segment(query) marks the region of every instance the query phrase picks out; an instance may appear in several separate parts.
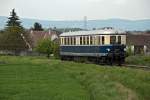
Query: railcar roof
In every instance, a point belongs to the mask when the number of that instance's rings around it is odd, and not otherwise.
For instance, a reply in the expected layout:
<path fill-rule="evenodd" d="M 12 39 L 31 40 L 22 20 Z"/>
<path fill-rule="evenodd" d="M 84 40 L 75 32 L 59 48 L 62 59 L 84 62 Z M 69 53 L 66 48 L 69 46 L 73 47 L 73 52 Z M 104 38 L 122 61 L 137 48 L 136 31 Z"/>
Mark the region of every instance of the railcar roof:
<path fill-rule="evenodd" d="M 121 30 L 111 29 L 102 29 L 100 30 L 85 31 L 81 31 L 71 32 L 66 32 L 61 34 L 60 36 L 75 36 L 88 35 L 96 35 L 100 34 L 98 35 L 103 34 L 125 34 L 126 32 Z"/>

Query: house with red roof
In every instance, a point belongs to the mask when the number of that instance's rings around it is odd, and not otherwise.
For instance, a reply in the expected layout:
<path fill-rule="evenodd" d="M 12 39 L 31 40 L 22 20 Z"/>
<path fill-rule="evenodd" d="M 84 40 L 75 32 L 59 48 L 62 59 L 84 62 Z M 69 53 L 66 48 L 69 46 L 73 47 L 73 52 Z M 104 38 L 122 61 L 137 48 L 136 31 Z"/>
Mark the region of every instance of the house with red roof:
<path fill-rule="evenodd" d="M 59 31 L 49 29 L 48 31 L 36 31 L 30 30 L 30 34 L 32 42 L 33 48 L 37 45 L 38 41 L 42 39 L 49 38 L 53 41 L 58 41 L 59 39 L 60 32 L 57 32 Z"/>

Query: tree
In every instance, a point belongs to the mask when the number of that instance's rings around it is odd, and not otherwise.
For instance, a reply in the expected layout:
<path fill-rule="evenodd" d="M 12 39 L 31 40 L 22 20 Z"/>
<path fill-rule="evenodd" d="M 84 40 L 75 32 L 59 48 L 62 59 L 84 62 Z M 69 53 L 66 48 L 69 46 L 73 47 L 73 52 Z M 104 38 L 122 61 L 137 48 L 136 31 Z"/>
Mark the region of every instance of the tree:
<path fill-rule="evenodd" d="M 34 26 L 33 30 L 38 31 L 43 31 L 42 25 L 40 23 L 36 22 L 35 24 L 34 22 Z"/>
<path fill-rule="evenodd" d="M 24 28 L 21 25 L 21 21 L 20 23 L 19 18 L 16 13 L 14 9 L 13 9 L 9 18 L 8 19 L 7 24 L 5 28 L 4 32 L 1 36 L 0 49 L 3 50 L 8 50 L 13 52 L 18 53 L 21 51 L 27 50 L 28 48 L 28 46 L 24 40 L 23 37 L 26 38 L 26 36 L 30 35 L 26 33 Z"/>
<path fill-rule="evenodd" d="M 48 59 L 50 57 L 50 53 L 51 55 L 53 51 L 53 43 L 50 39 L 46 38 L 48 39 L 43 39 L 39 41 L 36 47 L 36 51 L 43 54 L 47 54 Z"/>
<path fill-rule="evenodd" d="M 19 18 L 16 13 L 15 10 L 14 8 L 10 14 L 10 17 L 8 19 L 10 20 L 7 21 L 7 25 L 6 26 L 10 27 L 14 27 L 14 26 L 18 27 L 22 27 L 20 23 L 21 23 L 19 20 Z"/>

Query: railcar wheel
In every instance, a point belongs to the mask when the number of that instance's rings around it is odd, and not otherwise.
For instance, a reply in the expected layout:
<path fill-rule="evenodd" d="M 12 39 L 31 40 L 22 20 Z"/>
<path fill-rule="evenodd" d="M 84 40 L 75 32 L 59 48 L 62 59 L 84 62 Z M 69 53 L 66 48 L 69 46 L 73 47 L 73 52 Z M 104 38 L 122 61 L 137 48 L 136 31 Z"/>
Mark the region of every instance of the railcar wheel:
<path fill-rule="evenodd" d="M 106 64 L 107 60 L 106 57 L 101 57 L 100 60 L 100 64 Z"/>
<path fill-rule="evenodd" d="M 118 62 L 118 66 L 121 66 L 122 65 L 122 61 L 121 56 L 118 56 L 117 59 Z"/>
<path fill-rule="evenodd" d="M 61 60 L 63 60 L 63 57 L 60 57 Z"/>
<path fill-rule="evenodd" d="M 113 58 L 111 57 L 107 57 L 107 62 L 105 62 L 109 65 L 113 65 Z"/>

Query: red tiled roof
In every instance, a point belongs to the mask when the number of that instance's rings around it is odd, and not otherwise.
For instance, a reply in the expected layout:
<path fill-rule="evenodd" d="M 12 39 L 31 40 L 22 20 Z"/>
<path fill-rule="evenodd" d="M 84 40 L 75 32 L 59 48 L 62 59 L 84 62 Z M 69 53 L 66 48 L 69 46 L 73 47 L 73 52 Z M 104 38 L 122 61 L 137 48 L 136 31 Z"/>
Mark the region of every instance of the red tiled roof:
<path fill-rule="evenodd" d="M 37 46 L 35 45 L 37 44 L 39 40 L 46 38 L 51 38 L 51 36 L 56 34 L 57 36 L 57 32 L 53 31 L 30 31 L 31 38 L 33 42 L 33 46 Z"/>

